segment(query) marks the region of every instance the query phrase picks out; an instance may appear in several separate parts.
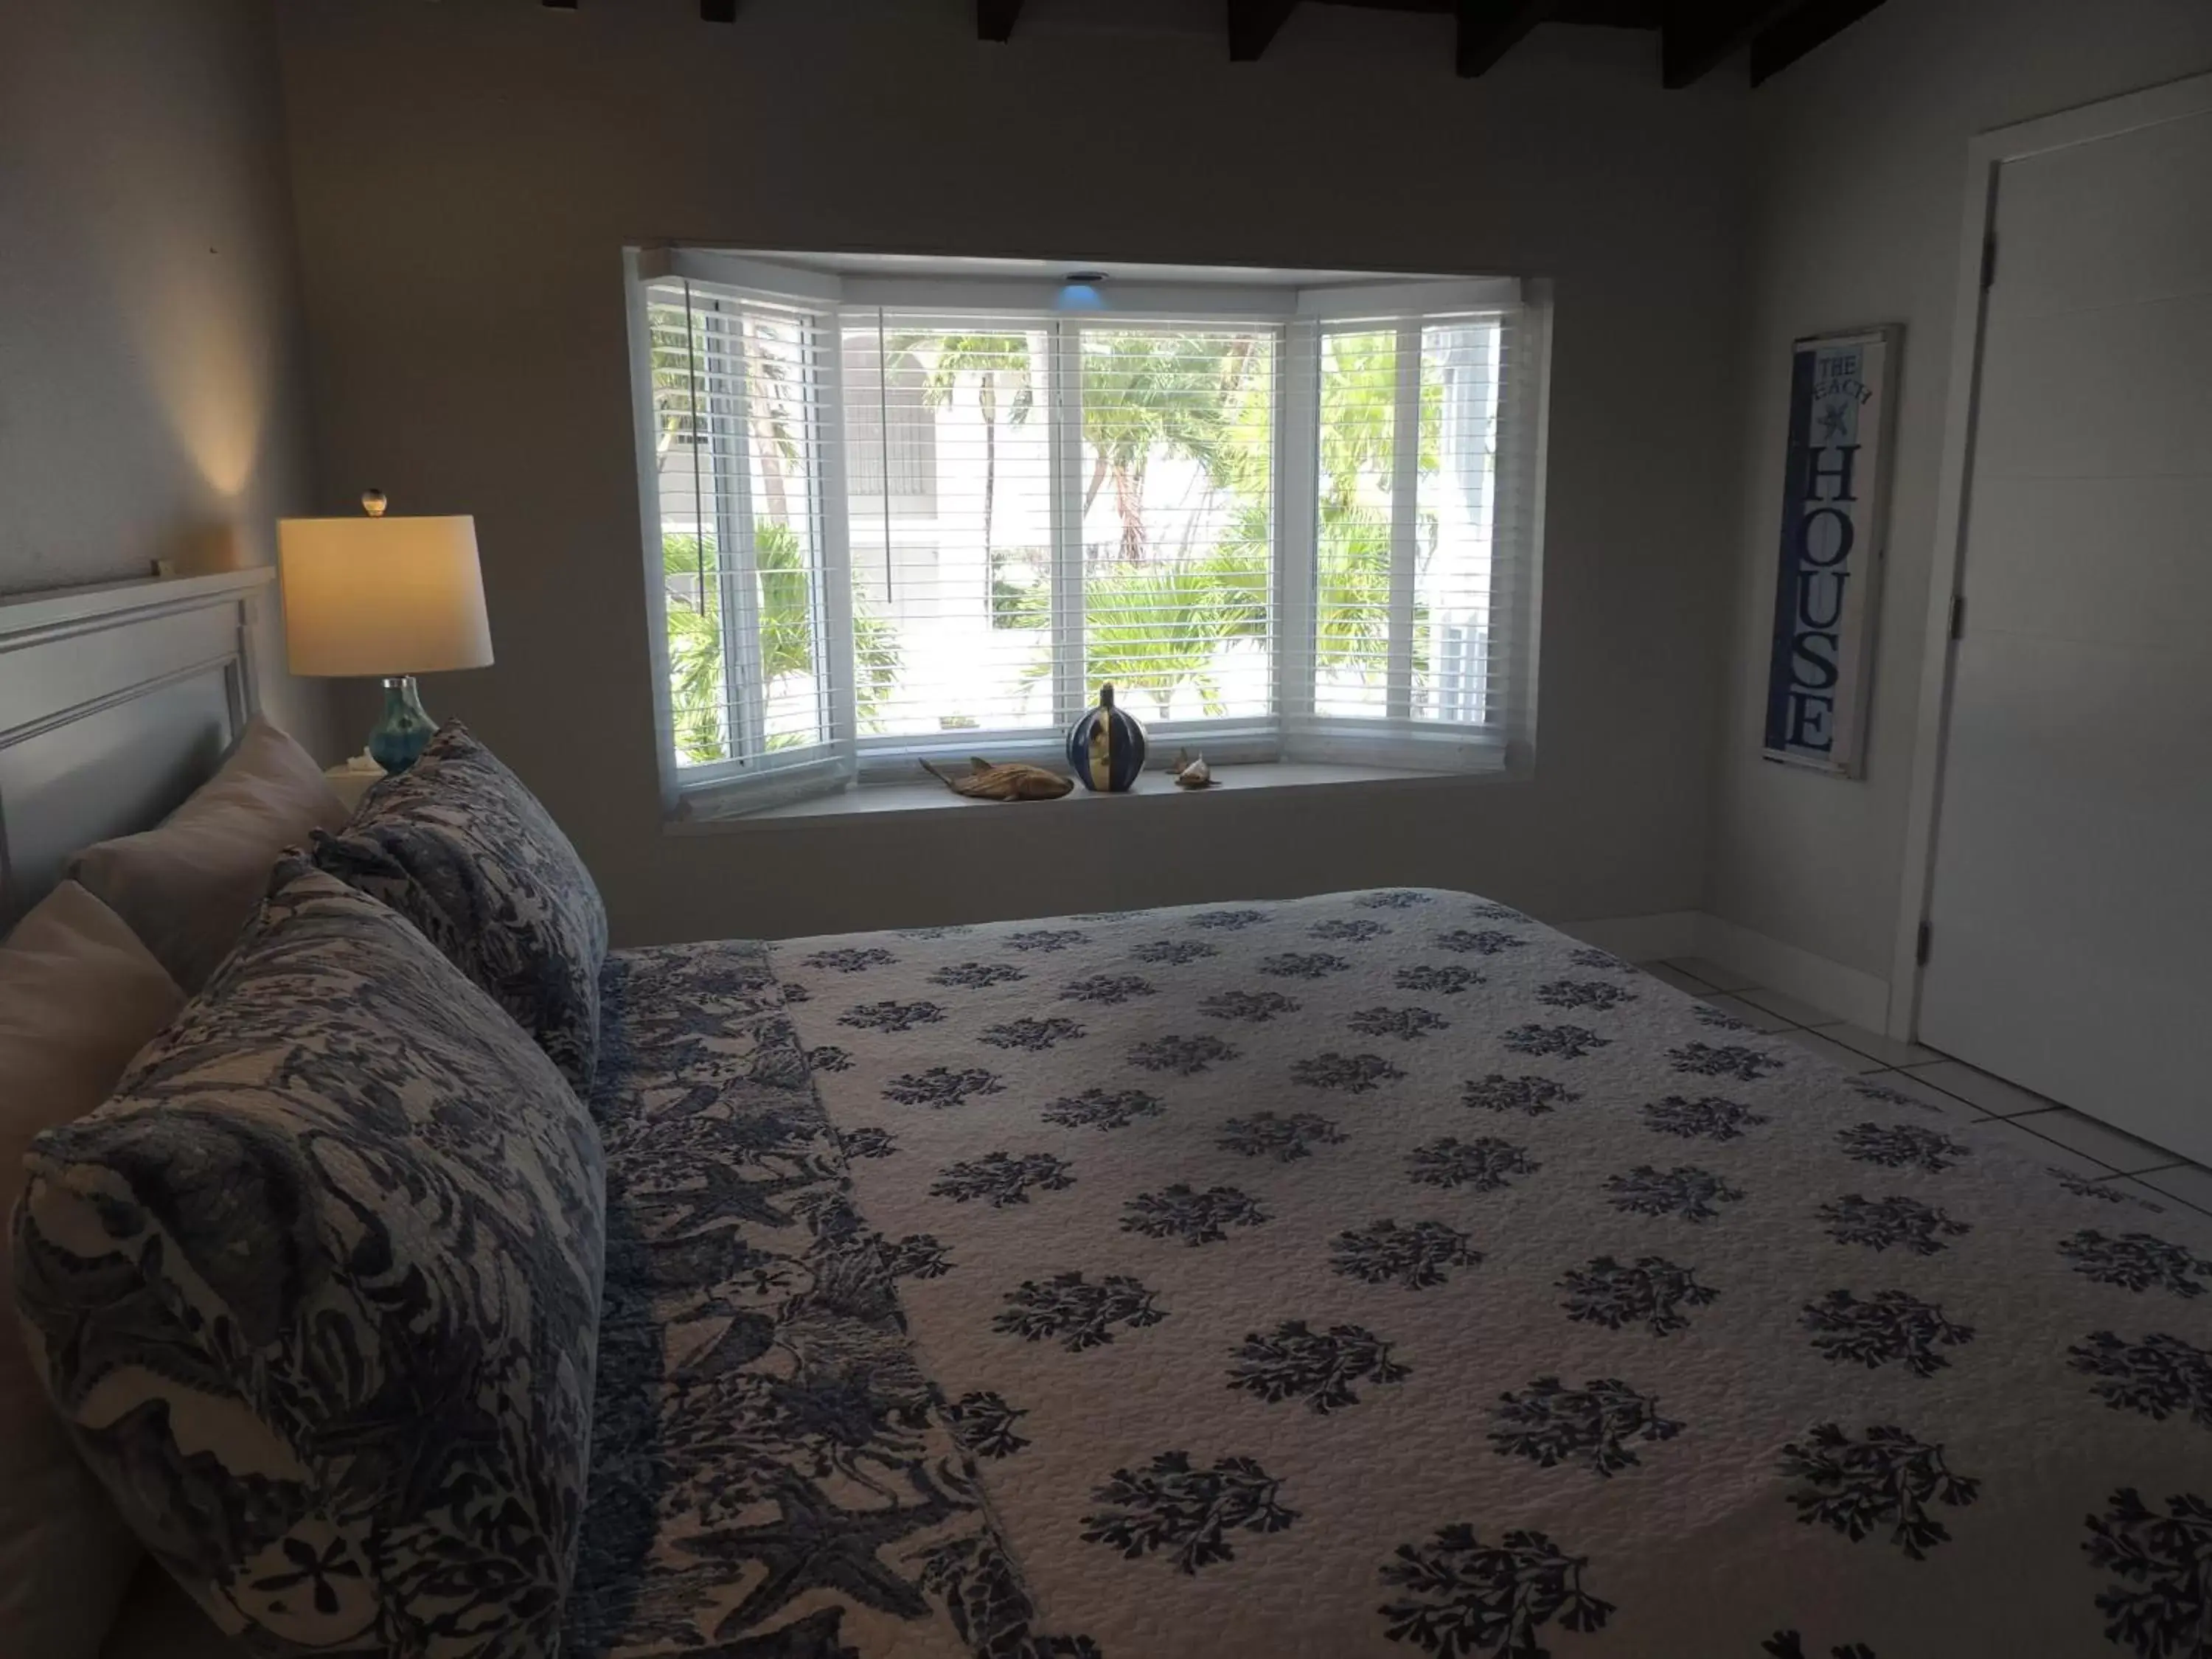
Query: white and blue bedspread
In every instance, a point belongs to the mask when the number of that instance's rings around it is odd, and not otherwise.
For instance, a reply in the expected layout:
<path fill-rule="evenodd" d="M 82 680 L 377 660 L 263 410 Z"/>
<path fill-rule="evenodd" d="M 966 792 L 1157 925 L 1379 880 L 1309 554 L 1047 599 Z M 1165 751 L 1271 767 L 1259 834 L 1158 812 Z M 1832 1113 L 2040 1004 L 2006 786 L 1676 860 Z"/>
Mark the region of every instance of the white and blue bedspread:
<path fill-rule="evenodd" d="M 1497 1659 L 1962 1659 L 1966 1656 L 2212 1656 L 2212 1224 L 2023 1157 L 2011 1141 L 1830 1066 L 1503 908 L 1451 892 L 1389 891 L 1021 924 L 618 953 L 610 969 L 598 1114 L 609 1150 L 609 1259 L 591 1505 L 571 1626 L 575 1652 L 831 1659 L 1456 1656 Z"/>

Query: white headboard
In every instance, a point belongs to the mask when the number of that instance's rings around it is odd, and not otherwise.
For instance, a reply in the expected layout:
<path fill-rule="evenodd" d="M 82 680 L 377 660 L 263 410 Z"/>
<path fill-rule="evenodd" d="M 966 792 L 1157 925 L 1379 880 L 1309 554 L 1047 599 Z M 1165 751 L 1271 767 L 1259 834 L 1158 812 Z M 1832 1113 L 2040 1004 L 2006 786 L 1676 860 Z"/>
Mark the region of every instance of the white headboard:
<path fill-rule="evenodd" d="M 93 842 L 152 827 L 210 776 L 258 705 L 251 653 L 252 608 L 274 573 L 264 568 L 56 592 L 0 600 L 0 933 L 52 887 L 70 856 Z"/>

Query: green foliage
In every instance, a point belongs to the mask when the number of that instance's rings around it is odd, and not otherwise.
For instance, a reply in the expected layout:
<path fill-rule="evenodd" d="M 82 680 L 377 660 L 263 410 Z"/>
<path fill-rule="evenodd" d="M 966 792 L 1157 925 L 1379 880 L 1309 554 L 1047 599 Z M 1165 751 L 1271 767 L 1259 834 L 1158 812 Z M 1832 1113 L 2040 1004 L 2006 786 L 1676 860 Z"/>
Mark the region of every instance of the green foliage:
<path fill-rule="evenodd" d="M 1026 335 L 935 335 L 908 333 L 896 337 L 888 343 L 888 356 L 906 356 L 924 368 L 926 402 L 933 408 L 947 404 L 959 379 L 971 375 L 977 378 L 979 409 L 988 426 L 997 423 L 1001 395 L 1006 398 L 1010 424 L 1024 424 L 1034 407 L 1034 386 Z"/>
<path fill-rule="evenodd" d="M 1249 337 L 1145 331 L 1115 334 L 1089 331 L 1083 336 L 1081 395 L 1085 441 L 1093 453 L 1093 471 L 1084 499 L 1086 511 L 1103 484 L 1110 482 L 1122 529 L 1119 557 L 1125 562 L 1141 562 L 1151 554 L 1141 502 L 1146 467 L 1156 449 L 1186 456 L 1201 467 L 1216 487 L 1233 492 L 1264 484 L 1268 423 L 1254 416 L 1254 394 L 1264 380 L 1254 372 L 1255 343 Z"/>
<path fill-rule="evenodd" d="M 990 563 L 992 580 L 991 625 L 995 629 L 1043 629 L 1049 626 L 1050 583 L 1039 569 L 1044 560 L 1041 550 L 993 550 Z M 1018 565 L 1030 576 L 1026 580 L 1015 580 L 1011 572 Z"/>
<path fill-rule="evenodd" d="M 1208 586 L 1212 627 L 1219 638 L 1265 639 L 1270 630 L 1271 582 L 1267 538 L 1269 514 L 1264 501 L 1241 506 L 1230 535 L 1191 568 Z"/>
<path fill-rule="evenodd" d="M 811 672 L 814 666 L 811 578 L 805 566 L 796 533 L 787 525 L 771 523 L 757 526 L 754 537 L 754 562 L 760 592 L 758 621 L 763 680 L 770 683 L 786 675 Z"/>
<path fill-rule="evenodd" d="M 997 488 L 997 448 L 1000 397 L 1006 396 L 1011 424 L 1025 424 L 1034 406 L 1034 386 L 1026 336 L 1008 335 L 902 335 L 890 342 L 890 354 L 908 357 L 924 368 L 926 404 L 939 408 L 948 403 L 960 378 L 971 375 L 977 382 L 978 408 L 984 423 L 985 469 L 981 537 L 987 560 L 992 553 Z"/>
<path fill-rule="evenodd" d="M 664 572 L 683 581 L 670 584 L 665 605 L 674 738 L 679 754 L 695 764 L 731 758 L 723 669 L 721 598 L 714 538 L 667 533 L 663 538 Z M 755 562 L 758 587 L 758 622 L 763 680 L 771 686 L 779 678 L 815 672 L 811 581 L 796 532 L 787 525 L 764 522 L 755 529 Z M 877 728 L 896 678 L 900 655 L 896 630 L 889 622 L 855 607 L 856 708 L 863 730 Z M 807 740 L 787 735 L 770 743 L 775 748 Z"/>
<path fill-rule="evenodd" d="M 1325 507 L 1318 532 L 1316 615 L 1316 663 L 1321 668 L 1354 671 L 1368 676 L 1380 676 L 1387 669 L 1390 595 L 1390 526 L 1388 517 L 1370 508 L 1350 507 L 1332 516 Z"/>
<path fill-rule="evenodd" d="M 718 581 L 714 573 L 714 540 L 689 535 L 663 535 L 664 573 L 684 580 L 666 585 L 665 613 L 674 744 L 680 756 L 696 765 L 728 758 Z"/>
<path fill-rule="evenodd" d="M 704 344 L 704 336 L 681 306 L 654 304 L 649 307 L 648 321 L 655 408 L 663 448 L 673 436 L 694 427 L 698 413 L 694 362 Z"/>
<path fill-rule="evenodd" d="M 1211 471 L 1218 465 L 1227 426 L 1223 415 L 1225 395 L 1232 396 L 1249 363 L 1249 342 L 1242 338 L 1154 332 L 1109 334 L 1091 330 L 1083 335 L 1082 384 L 1085 441 L 1111 466 L 1140 475 L 1155 445 L 1188 455 Z"/>
<path fill-rule="evenodd" d="M 1209 570 L 1200 564 L 1122 562 L 1093 568 L 1087 574 L 1085 599 L 1086 682 L 1112 682 L 1122 693 L 1140 692 L 1153 700 L 1159 718 L 1166 719 L 1175 691 L 1186 683 L 1197 685 L 1210 715 L 1221 713 L 1220 692 L 1212 673 L 1214 653 L 1225 635 L 1226 615 L 1221 599 L 1224 590 Z"/>
<path fill-rule="evenodd" d="M 1195 684 L 1211 712 L 1219 705 L 1212 659 L 1225 641 L 1267 636 L 1271 612 L 1272 388 L 1252 342 L 1203 334 L 1086 331 L 1082 360 L 1085 440 L 1093 459 L 1085 506 L 1109 484 L 1123 529 L 1115 560 L 1089 569 L 1085 578 L 1086 679 L 1108 679 L 1146 696 L 1164 715 L 1179 686 Z M 1324 346 L 1316 583 L 1317 666 L 1379 678 L 1387 668 L 1398 361 L 1395 331 L 1330 335 Z M 1160 453 L 1180 454 L 1196 463 L 1230 506 L 1227 527 L 1216 543 L 1186 562 L 1159 562 L 1141 511 L 1146 468 Z M 978 394 L 988 419 L 1001 378 L 1034 396 L 1024 337 L 996 336 L 937 338 L 929 371 L 931 400 L 942 403 L 961 374 L 984 377 Z M 992 553 L 994 626 L 1042 628 L 1049 608 L 1047 586 L 1011 581 L 997 553 Z M 1437 467 L 1442 424 L 1442 386 L 1422 386 L 1419 464 L 1425 473 Z M 1433 514 L 1423 514 L 1424 538 L 1433 539 Z"/>
<path fill-rule="evenodd" d="M 854 615 L 856 677 L 856 714 L 862 732 L 880 732 L 883 728 L 883 711 L 894 690 L 902 658 L 896 629 L 890 621 L 861 609 L 856 602 Z"/>
<path fill-rule="evenodd" d="M 805 425 L 791 382 L 793 362 L 805 348 L 811 325 L 751 314 L 737 322 L 729 313 L 663 303 L 649 307 L 648 333 L 660 448 L 685 434 L 703 436 L 711 419 L 731 420 L 729 397 L 720 396 L 711 408 L 703 391 L 717 372 L 726 380 L 730 362 L 741 362 L 748 391 L 744 402 L 746 428 L 757 455 L 771 462 L 771 472 L 798 471 L 804 459 L 797 432 Z M 721 328 L 710 327 L 710 319 L 724 323 Z"/>
<path fill-rule="evenodd" d="M 1397 366 L 1395 332 L 1330 335 L 1325 341 L 1322 381 L 1321 495 L 1316 523 L 1316 630 L 1317 667 L 1378 677 L 1387 670 L 1391 550 L 1391 507 L 1389 488 L 1395 460 Z"/>
<path fill-rule="evenodd" d="M 1322 392 L 1321 495 L 1316 531 L 1316 660 L 1319 667 L 1377 678 L 1388 671 L 1392 506 L 1390 496 L 1396 434 L 1397 363 L 1395 331 L 1333 334 L 1325 340 Z M 1442 382 L 1427 379 L 1420 386 L 1419 472 L 1430 476 L 1438 468 L 1443 408 Z M 1416 534 L 1422 544 L 1434 541 L 1435 514 L 1422 513 Z M 1416 640 L 1425 634 L 1417 610 Z"/>

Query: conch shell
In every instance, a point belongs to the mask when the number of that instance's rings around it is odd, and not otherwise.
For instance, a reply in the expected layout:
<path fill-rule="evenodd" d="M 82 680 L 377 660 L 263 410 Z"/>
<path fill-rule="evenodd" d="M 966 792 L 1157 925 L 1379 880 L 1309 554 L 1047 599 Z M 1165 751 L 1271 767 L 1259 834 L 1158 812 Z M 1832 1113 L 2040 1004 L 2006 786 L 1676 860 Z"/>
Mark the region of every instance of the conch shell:
<path fill-rule="evenodd" d="M 969 774 L 962 776 L 941 771 L 926 761 L 921 763 L 924 769 L 962 797 L 1001 801 L 1051 799 L 1066 795 L 1074 787 L 1073 779 L 1037 766 L 1020 763 L 994 763 L 981 757 L 971 757 Z"/>
<path fill-rule="evenodd" d="M 1197 789 L 1211 787 L 1213 782 L 1209 768 L 1202 757 L 1193 758 L 1185 751 L 1180 751 L 1174 764 L 1173 777 L 1177 786 L 1184 788 Z"/>

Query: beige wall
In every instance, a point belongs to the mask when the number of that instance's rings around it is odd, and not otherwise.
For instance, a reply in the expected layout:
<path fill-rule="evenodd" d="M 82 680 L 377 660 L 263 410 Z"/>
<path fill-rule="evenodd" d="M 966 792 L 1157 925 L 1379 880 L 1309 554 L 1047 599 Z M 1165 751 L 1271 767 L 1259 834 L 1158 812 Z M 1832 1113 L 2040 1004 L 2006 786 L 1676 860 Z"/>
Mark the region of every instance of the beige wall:
<path fill-rule="evenodd" d="M 1048 3 L 1011 47 L 979 45 L 968 0 L 749 0 L 734 27 L 702 26 L 690 0 L 643 0 L 562 14 L 502 0 L 422 5 L 289 0 L 279 15 L 325 483 L 332 507 L 374 481 L 404 510 L 477 514 L 499 665 L 426 687 L 433 712 L 465 717 L 546 797 L 599 877 L 623 939 L 769 934 L 1419 881 L 1474 887 L 1562 919 L 1684 909 L 1699 895 L 1732 485 L 1741 88 L 1662 94 L 1650 35 L 1548 30 L 1480 85 L 1452 76 L 1449 21 L 1303 9 L 1263 66 L 1228 64 L 1214 5 L 1150 8 L 1142 28 L 1055 28 Z M 672 838 L 659 822 L 619 249 L 653 238 L 752 246 L 1530 273 L 1558 281 L 1538 777 L 1530 783 L 1115 802 L 1106 811 L 1014 806 Z"/>
<path fill-rule="evenodd" d="M 1893 951 L 1923 659 L 1968 138 L 1977 132 L 2212 68 L 2212 7 L 2190 0 L 1892 0 L 1753 95 L 1750 154 L 1756 159 L 1748 264 L 1746 477 L 1739 526 L 1737 597 L 1717 772 L 1708 907 L 1723 918 L 1886 979 Z M 1890 556 L 1882 605 L 1865 779 L 1840 781 L 1758 760 L 1780 509 L 1789 343 L 1798 335 L 1883 321 L 1907 327 L 1892 476 Z"/>
<path fill-rule="evenodd" d="M 187 571 L 269 561 L 276 519 L 306 501 L 306 403 L 273 32 L 266 0 L 8 0 L 0 6 L 0 592 L 143 576 L 161 557 Z M 263 696 L 270 713 L 323 753 L 331 747 L 325 689 L 284 676 L 274 597 L 262 606 Z"/>
<path fill-rule="evenodd" d="M 774 933 L 1419 879 L 1479 887 L 1563 920 L 1694 906 L 1868 973 L 1888 970 L 1922 651 L 1965 142 L 1973 131 L 2212 66 L 2212 15 L 2194 0 L 1895 0 L 1747 100 L 1723 77 L 1689 96 L 1659 93 L 1645 36 L 1547 29 L 1479 85 L 1449 76 L 1447 22 L 1304 8 L 1261 67 L 1225 65 L 1210 8 L 1157 0 L 1128 30 L 1085 30 L 1082 0 L 1036 0 L 1016 46 L 977 46 L 965 0 L 750 0 L 738 27 L 707 28 L 687 0 L 640 0 L 563 15 L 502 0 L 411 6 L 287 0 L 278 22 L 329 510 L 377 482 L 411 509 L 480 514 L 501 665 L 432 686 L 433 706 L 471 718 L 545 792 L 600 872 L 625 939 Z M 658 824 L 617 256 L 624 240 L 648 240 L 1524 272 L 1559 284 L 1538 777 L 1531 783 L 1115 805 L 1108 813 L 970 813 L 669 838 Z M 251 0 L 14 0 L 0 20 L 0 592 L 268 557 L 272 520 L 307 502 L 288 209 L 269 9 Z M 1907 324 L 1868 778 L 1838 782 L 1756 761 L 1788 341 L 1800 332 L 1887 319 Z M 273 710 L 330 750 L 320 692 L 270 672 Z"/>

